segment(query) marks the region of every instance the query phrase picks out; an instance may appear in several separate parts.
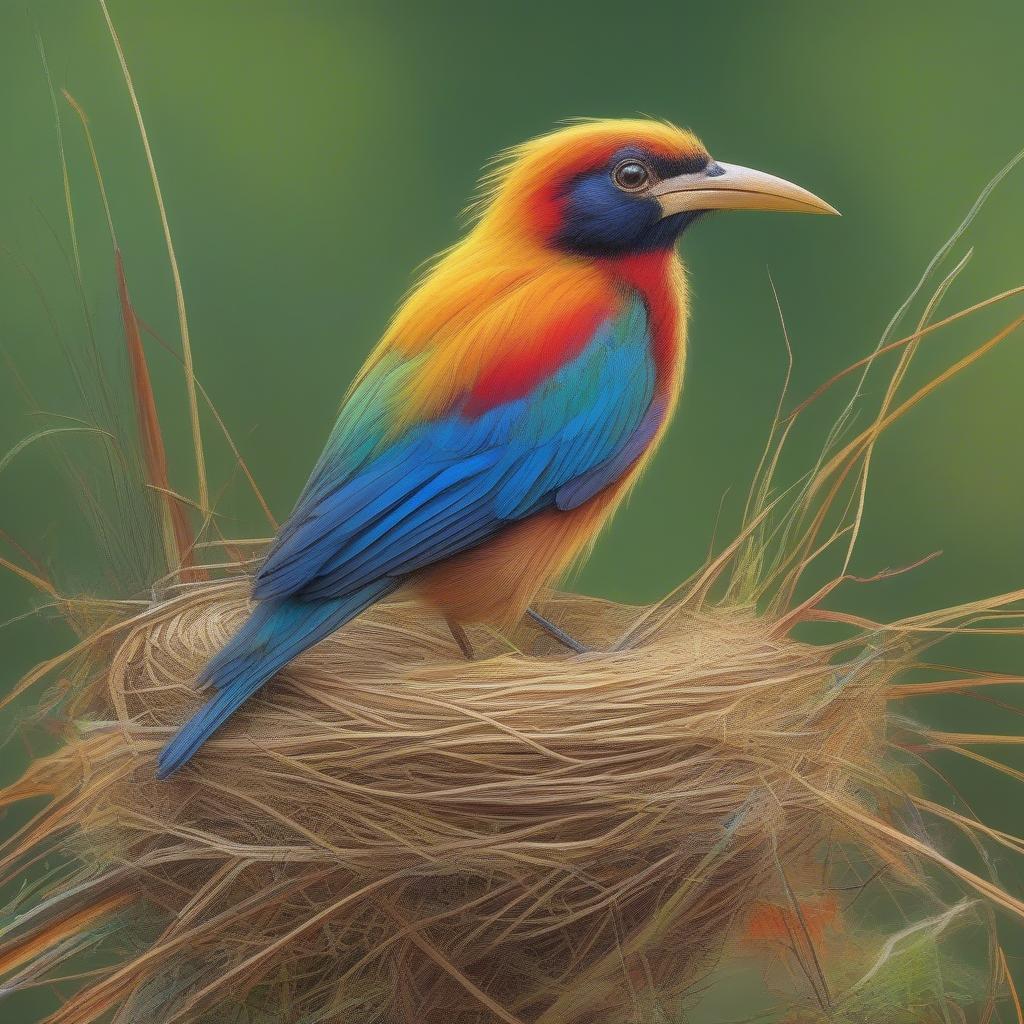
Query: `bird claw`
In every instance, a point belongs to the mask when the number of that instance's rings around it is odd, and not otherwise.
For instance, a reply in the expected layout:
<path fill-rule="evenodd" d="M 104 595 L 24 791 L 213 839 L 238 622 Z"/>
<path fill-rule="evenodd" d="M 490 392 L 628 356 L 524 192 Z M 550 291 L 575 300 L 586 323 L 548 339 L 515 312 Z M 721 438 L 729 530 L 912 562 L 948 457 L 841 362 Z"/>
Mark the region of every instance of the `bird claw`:
<path fill-rule="evenodd" d="M 460 623 L 449 616 L 445 616 L 445 620 L 454 640 L 467 661 L 471 661 L 475 660 L 475 652 L 471 642 L 466 632 Z"/>
<path fill-rule="evenodd" d="M 592 653 L 595 649 L 578 641 L 558 626 L 533 609 L 527 609 L 527 614 L 532 620 L 537 625 L 565 648 L 577 654 Z"/>

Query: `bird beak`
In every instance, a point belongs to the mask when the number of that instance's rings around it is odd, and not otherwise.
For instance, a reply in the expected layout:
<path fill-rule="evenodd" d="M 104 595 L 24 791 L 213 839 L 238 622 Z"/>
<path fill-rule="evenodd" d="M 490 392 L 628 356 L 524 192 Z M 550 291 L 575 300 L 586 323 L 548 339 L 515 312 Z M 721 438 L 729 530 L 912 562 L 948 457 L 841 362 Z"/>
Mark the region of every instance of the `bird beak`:
<path fill-rule="evenodd" d="M 803 188 L 786 180 L 764 172 L 733 164 L 713 162 L 702 172 L 681 175 L 663 180 L 653 187 L 649 194 L 657 199 L 663 210 L 663 217 L 690 211 L 739 209 L 838 215 L 838 211 L 826 202 Z"/>

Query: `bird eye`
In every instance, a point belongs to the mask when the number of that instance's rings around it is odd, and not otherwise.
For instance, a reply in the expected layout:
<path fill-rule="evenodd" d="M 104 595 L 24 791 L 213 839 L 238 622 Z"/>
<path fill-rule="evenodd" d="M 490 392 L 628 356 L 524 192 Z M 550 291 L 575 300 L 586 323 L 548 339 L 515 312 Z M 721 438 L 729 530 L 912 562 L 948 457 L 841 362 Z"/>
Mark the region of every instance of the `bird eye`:
<path fill-rule="evenodd" d="M 651 179 L 651 173 L 645 165 L 635 160 L 625 160 L 616 166 L 612 175 L 613 180 L 617 187 L 624 191 L 635 192 L 647 186 Z"/>

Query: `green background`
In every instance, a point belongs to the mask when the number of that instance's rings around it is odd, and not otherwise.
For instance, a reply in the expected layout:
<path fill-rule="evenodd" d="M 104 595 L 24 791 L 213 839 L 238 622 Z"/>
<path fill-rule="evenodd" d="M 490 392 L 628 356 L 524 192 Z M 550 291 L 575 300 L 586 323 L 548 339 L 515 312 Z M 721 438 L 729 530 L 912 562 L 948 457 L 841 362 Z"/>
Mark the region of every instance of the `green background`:
<path fill-rule="evenodd" d="M 331 424 L 338 400 L 422 262 L 453 241 L 480 168 L 494 152 L 574 116 L 657 115 L 694 128 L 717 157 L 779 173 L 809 187 L 842 210 L 843 220 L 740 213 L 710 219 L 682 245 L 695 293 L 687 385 L 679 416 L 651 470 L 579 578 L 582 589 L 617 599 L 652 600 L 691 572 L 707 551 L 724 494 L 718 537 L 731 535 L 777 399 L 786 358 L 767 273 L 778 287 L 796 359 L 791 393 L 796 399 L 872 347 L 892 313 L 988 179 L 1024 144 L 1024 6 L 1017 2 L 647 3 L 368 4 L 269 0 L 111 0 L 150 132 L 183 275 L 197 369 L 278 516 L 286 514 Z M 166 338 L 177 337 L 173 294 L 140 141 L 101 12 L 87 0 L 3 1 L 0 15 L 0 342 L 45 411 L 79 412 L 50 314 L 72 349 L 83 344 L 82 314 L 66 258 L 68 239 L 53 113 L 34 34 L 40 32 L 56 87 L 67 87 L 89 112 L 137 307 Z M 895 427 L 879 447 L 855 571 L 867 575 L 941 550 L 943 555 L 910 575 L 843 593 L 833 603 L 874 617 L 894 617 L 1024 586 L 1023 336 L 1006 343 Z M 56 461 L 39 445 L 26 449 L 0 474 L 0 527 L 54 570 L 65 589 L 103 591 L 104 568 Z M 1004 182 L 969 232 L 976 255 L 947 298 L 947 312 L 1024 281 L 1024 166 Z M 77 121 L 62 109 L 89 304 L 102 348 L 116 354 L 122 343 L 105 223 Z M 180 368 L 153 345 L 149 352 L 170 447 L 173 486 L 194 493 Z M 46 614 L 15 622 L 0 631 L 4 687 L 69 636 Z M 927 341 L 913 376 L 918 382 L 978 344 L 1024 305 L 1020 300 Z M 980 815 L 998 827 L 1019 831 L 1022 814 L 1007 783 L 950 765 Z M 6 363 L 0 379 L 0 455 L 39 426 Z M 1018 722 L 992 706 L 953 700 L 932 708 L 933 719 L 949 726 L 1013 732 Z M 265 533 L 256 507 L 236 480 L 218 504 L 224 531 L 243 537 Z M 960 644 L 955 654 L 985 668 L 1021 671 L 1021 645 L 992 641 Z M 0 579 L 0 622 L 19 615 L 40 601 L 27 586 L 4 574 Z M 204 422 L 214 488 L 232 477 L 232 460 L 208 418 Z M 813 423 L 795 447 L 793 465 L 806 467 L 822 441 Z M 0 754 L 0 781 L 13 779 L 23 763 L 23 748 L 12 742 Z M 43 992 L 14 1006 L 15 1020 L 33 1020 L 51 996 Z M 67 435 L 68 452 L 88 458 L 91 439 Z M 877 398 L 884 374 L 868 384 Z"/>

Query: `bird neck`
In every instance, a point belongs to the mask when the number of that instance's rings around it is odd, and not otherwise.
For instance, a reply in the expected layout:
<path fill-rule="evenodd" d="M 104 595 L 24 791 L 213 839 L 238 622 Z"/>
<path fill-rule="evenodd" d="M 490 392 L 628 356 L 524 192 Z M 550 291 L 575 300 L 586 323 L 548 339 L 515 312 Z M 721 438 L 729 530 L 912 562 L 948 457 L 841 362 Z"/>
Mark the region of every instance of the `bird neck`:
<path fill-rule="evenodd" d="M 687 292 L 684 268 L 674 247 L 605 259 L 600 262 L 617 287 L 639 295 L 647 309 L 652 331 L 653 351 L 660 387 L 674 389 L 680 376 L 685 355 L 685 333 L 687 313 Z"/>
<path fill-rule="evenodd" d="M 384 340 L 407 349 L 437 335 L 441 325 L 457 312 L 464 320 L 471 310 L 480 311 L 511 296 L 531 282 L 543 286 L 546 297 L 581 304 L 581 315 L 587 316 L 593 306 L 613 304 L 616 294 L 626 299 L 640 298 L 647 310 L 659 392 L 674 392 L 678 387 L 685 351 L 686 285 L 683 267 L 673 247 L 613 257 L 588 257 L 567 255 L 519 234 L 495 235 L 488 224 L 479 226 L 444 256 L 398 312 Z M 564 324 L 564 309 L 553 319 Z"/>

